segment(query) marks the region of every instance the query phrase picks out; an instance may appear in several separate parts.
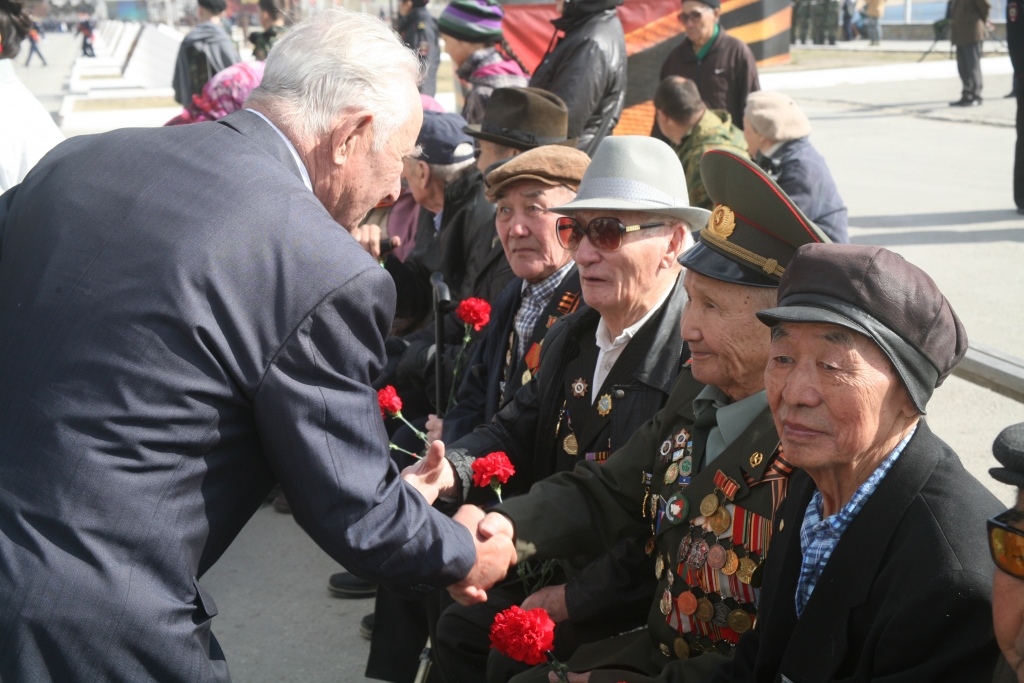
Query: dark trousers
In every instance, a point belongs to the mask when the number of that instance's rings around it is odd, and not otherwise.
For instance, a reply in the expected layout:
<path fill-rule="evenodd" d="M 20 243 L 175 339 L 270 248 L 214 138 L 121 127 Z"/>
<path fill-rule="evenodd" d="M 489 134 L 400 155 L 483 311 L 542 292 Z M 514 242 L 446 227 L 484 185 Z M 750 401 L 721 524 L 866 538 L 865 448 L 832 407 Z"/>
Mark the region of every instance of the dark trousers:
<path fill-rule="evenodd" d="M 96 56 L 93 48 L 91 39 L 83 37 L 83 41 L 82 46 L 83 56 L 92 57 Z"/>
<path fill-rule="evenodd" d="M 1017 137 L 1015 148 L 1014 177 L 1013 187 L 1015 204 L 1019 208 L 1024 209 L 1024 85 L 1018 82 L 1016 90 L 1017 107 L 1016 124 Z"/>
<path fill-rule="evenodd" d="M 420 657 L 429 635 L 433 644 L 432 656 L 433 662 L 426 683 L 447 683 L 438 665 L 436 628 L 441 610 L 453 602 L 446 591 L 430 591 L 421 597 L 402 595 L 381 585 L 378 590 L 374 610 L 375 620 L 365 677 L 397 683 L 413 683 L 420 665 Z"/>
<path fill-rule="evenodd" d="M 33 56 L 37 54 L 45 67 L 47 63 L 45 58 L 39 49 L 36 41 L 30 40 L 30 50 L 24 66 L 28 66 Z"/>
<path fill-rule="evenodd" d="M 962 98 L 977 99 L 981 97 L 983 83 L 981 67 L 982 49 L 983 42 L 979 41 L 971 44 L 956 47 L 956 52 L 958 72 L 963 84 Z"/>

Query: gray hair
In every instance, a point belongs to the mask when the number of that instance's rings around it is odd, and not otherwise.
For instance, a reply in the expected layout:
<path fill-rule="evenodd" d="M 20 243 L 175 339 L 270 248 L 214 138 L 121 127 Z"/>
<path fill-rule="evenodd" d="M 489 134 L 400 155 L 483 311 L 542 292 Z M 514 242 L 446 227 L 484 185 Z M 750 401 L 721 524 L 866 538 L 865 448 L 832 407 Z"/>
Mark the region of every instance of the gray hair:
<path fill-rule="evenodd" d="M 476 165 L 476 160 L 472 158 L 451 164 L 429 164 L 431 176 L 440 179 L 446 185 Z"/>
<path fill-rule="evenodd" d="M 422 68 L 418 57 L 404 45 L 397 34 L 375 16 L 331 8 L 297 24 L 277 41 L 268 56 L 262 81 L 252 92 L 247 103 L 270 111 L 291 134 L 302 140 L 314 140 L 328 134 L 339 116 L 351 111 L 368 111 L 373 114 L 374 148 L 378 149 L 405 123 L 414 104 L 410 96 L 411 87 L 420 81 Z"/>

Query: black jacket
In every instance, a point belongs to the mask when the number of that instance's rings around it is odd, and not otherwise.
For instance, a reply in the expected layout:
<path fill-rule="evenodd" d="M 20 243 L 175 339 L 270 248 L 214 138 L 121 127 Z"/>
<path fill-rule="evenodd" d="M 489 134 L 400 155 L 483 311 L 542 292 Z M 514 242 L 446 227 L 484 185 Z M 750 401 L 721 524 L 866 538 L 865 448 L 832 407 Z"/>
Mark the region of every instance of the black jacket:
<path fill-rule="evenodd" d="M 296 521 L 333 558 L 361 576 L 387 582 L 444 586 L 463 578 L 476 559 L 471 536 L 402 482 L 388 452 L 386 435 L 370 380 L 380 371 L 395 298 L 392 281 L 304 186 L 293 156 L 276 132 L 257 115 L 241 110 L 218 121 L 177 127 L 125 129 L 67 140 L 45 156 L 20 185 L 0 196 L 0 639 L 0 681 L 205 682 L 215 680 L 209 659 L 210 623 L 217 608 L 196 580 L 218 559 L 278 481 L 291 502 Z"/>
<path fill-rule="evenodd" d="M 192 96 L 201 93 L 204 85 L 217 73 L 241 60 L 233 42 L 225 28 L 220 25 L 207 21 L 197 25 L 185 36 L 179 48 L 173 76 L 174 100 L 186 107 L 192 105 Z"/>
<path fill-rule="evenodd" d="M 407 47 L 417 53 L 424 66 L 424 77 L 418 89 L 422 93 L 431 96 L 435 96 L 437 72 L 440 60 L 439 33 L 436 20 L 425 7 L 414 7 L 408 16 L 397 18 L 397 30 Z"/>
<path fill-rule="evenodd" d="M 530 86 L 548 90 L 563 99 L 569 109 L 568 138 L 577 138 L 577 147 L 593 155 L 598 143 L 613 130 L 621 114 L 625 97 L 627 70 L 627 55 L 623 28 L 615 9 L 623 0 L 583 0 L 567 2 L 564 15 L 551 23 L 566 34 L 544 58 L 530 80 Z"/>
<path fill-rule="evenodd" d="M 917 683 L 939 682 L 990 683 L 999 653 L 993 635 L 991 594 L 993 566 L 987 545 L 985 521 L 1004 507 L 964 468 L 956 454 L 921 421 L 908 445 L 841 538 L 819 580 L 800 620 L 793 602 L 802 560 L 799 534 L 804 514 L 816 487 L 807 473 L 798 470 L 791 478 L 789 494 L 776 516 L 776 529 L 765 567 L 757 625 L 740 639 L 733 659 L 714 673 L 711 683 L 774 683 L 784 676 L 794 683 L 826 681 Z"/>
<path fill-rule="evenodd" d="M 443 441 L 450 444 L 472 432 L 477 426 L 490 422 L 494 415 L 509 402 L 522 384 L 523 373 L 528 369 L 526 358 L 521 359 L 515 368 L 506 368 L 506 356 L 514 331 L 514 322 L 522 301 L 522 278 L 514 278 L 493 304 L 491 319 L 485 335 L 476 345 L 466 373 L 457 393 L 457 404 L 444 416 Z M 580 296 L 579 274 L 574 266 L 565 276 L 546 307 L 539 317 L 526 347 L 542 340 L 554 320 L 563 315 L 560 307 L 566 294 L 573 299 L 569 306 L 574 311 Z"/>
<path fill-rule="evenodd" d="M 784 143 L 771 159 L 758 152 L 756 161 L 778 184 L 808 218 L 820 227 L 833 242 L 848 243 L 848 213 L 825 160 L 809 141 L 808 136 Z"/>

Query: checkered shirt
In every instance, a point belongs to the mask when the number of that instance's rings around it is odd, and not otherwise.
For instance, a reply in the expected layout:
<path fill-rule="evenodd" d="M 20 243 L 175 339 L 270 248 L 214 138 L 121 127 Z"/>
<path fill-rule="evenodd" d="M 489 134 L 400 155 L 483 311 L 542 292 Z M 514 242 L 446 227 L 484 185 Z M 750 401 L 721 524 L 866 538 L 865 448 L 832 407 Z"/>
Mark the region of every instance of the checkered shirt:
<path fill-rule="evenodd" d="M 815 492 L 805 514 L 800 531 L 800 539 L 803 558 L 795 598 L 795 604 L 798 618 L 801 616 L 826 565 L 845 531 L 891 468 L 916 430 L 916 425 L 858 489 L 848 503 L 837 513 L 822 520 L 823 500 L 820 490 Z"/>
<path fill-rule="evenodd" d="M 522 288 L 522 300 L 514 321 L 514 328 L 518 338 L 517 355 L 510 366 L 515 368 L 526 352 L 526 345 L 531 337 L 537 321 L 562 281 L 574 264 L 570 262 L 539 283 L 531 284 L 524 281 Z"/>

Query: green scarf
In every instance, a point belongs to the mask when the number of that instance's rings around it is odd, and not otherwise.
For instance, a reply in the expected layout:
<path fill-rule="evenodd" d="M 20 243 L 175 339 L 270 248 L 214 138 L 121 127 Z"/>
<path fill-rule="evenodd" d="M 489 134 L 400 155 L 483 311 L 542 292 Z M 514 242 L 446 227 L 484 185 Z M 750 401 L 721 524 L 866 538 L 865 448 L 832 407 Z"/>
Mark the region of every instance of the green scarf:
<path fill-rule="evenodd" d="M 718 36 L 720 31 L 720 26 L 717 22 L 714 27 L 714 31 L 712 37 L 696 52 L 696 58 L 699 64 L 706 56 L 710 50 Z"/>

